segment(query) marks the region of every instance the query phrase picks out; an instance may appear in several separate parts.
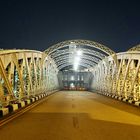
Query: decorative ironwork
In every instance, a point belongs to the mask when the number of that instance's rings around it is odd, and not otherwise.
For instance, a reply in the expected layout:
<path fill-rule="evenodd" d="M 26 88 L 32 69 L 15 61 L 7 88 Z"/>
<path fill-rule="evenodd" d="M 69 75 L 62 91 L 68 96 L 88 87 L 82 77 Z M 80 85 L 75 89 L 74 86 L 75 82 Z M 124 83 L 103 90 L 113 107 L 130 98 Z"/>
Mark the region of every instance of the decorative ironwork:
<path fill-rule="evenodd" d="M 54 45 L 46 50 L 45 51 L 46 55 L 50 55 L 52 59 L 54 59 L 57 65 L 61 62 L 59 61 L 63 61 L 67 59 L 67 64 L 68 62 L 71 66 L 71 63 L 69 63 L 69 59 L 72 59 L 73 56 L 70 55 L 72 55 L 72 51 L 71 49 L 77 50 L 80 49 L 83 53 L 82 57 L 81 55 L 82 61 L 81 63 L 87 62 L 87 64 L 92 65 L 98 64 L 101 60 L 110 55 L 114 54 L 116 53 L 107 47 L 103 45 L 93 41 L 85 40 L 69 40 L 67 41 L 61 42 L 57 44 Z M 88 60 L 90 61 L 85 61 Z"/>
<path fill-rule="evenodd" d="M 78 39 L 80 40 L 70 40 L 58 43 L 52 46 L 46 50 L 45 49 L 45 53 L 49 55 L 50 54 L 55 51 L 66 46 L 68 46 L 72 43 L 74 43 L 76 45 L 83 45 L 92 47 L 100 50 L 104 52 L 109 55 L 111 55 L 115 53 L 114 51 L 103 45 L 99 43 L 92 41 L 86 40 L 82 40 Z"/>
<path fill-rule="evenodd" d="M 137 45 L 129 49 L 128 51 L 140 51 L 140 44 Z"/>

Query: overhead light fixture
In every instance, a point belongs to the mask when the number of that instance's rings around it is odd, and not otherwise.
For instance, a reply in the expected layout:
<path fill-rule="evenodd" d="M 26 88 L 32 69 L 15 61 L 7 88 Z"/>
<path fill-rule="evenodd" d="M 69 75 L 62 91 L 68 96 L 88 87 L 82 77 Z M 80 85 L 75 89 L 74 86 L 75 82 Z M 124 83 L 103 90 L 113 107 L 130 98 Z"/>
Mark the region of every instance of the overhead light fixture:
<path fill-rule="evenodd" d="M 74 70 L 77 71 L 78 70 L 79 62 L 77 63 L 76 61 L 74 64 Z"/>
<path fill-rule="evenodd" d="M 75 71 L 79 70 L 78 69 L 81 58 L 82 52 L 83 51 L 80 50 L 76 51 L 73 64 L 74 68 Z"/>
<path fill-rule="evenodd" d="M 77 53 L 78 56 L 81 56 L 83 52 L 80 50 L 78 50 Z"/>
<path fill-rule="evenodd" d="M 74 63 L 75 62 L 79 63 L 80 59 L 79 55 L 78 57 L 77 55 L 74 59 Z"/>

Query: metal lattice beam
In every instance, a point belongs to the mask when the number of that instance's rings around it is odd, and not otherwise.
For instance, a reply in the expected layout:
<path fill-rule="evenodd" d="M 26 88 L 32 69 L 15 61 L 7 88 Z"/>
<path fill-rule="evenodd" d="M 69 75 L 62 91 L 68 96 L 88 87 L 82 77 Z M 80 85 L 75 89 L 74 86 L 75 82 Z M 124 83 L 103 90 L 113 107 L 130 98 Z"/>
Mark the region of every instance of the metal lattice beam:
<path fill-rule="evenodd" d="M 95 63 L 99 63 L 101 60 L 95 57 L 92 57 L 87 55 L 83 55 L 82 54 L 81 59 L 90 60 L 88 61 L 93 61 Z M 60 56 L 54 59 L 54 60 L 56 63 L 63 60 L 69 59 L 73 59 L 73 57 L 68 55 L 62 55 L 64 56 Z"/>
<path fill-rule="evenodd" d="M 59 71 L 60 70 L 68 66 L 72 66 L 72 64 L 65 63 L 59 66 L 58 67 Z M 91 66 L 87 64 L 81 64 L 83 63 L 79 64 L 81 66 L 86 68 L 90 68 Z"/>
<path fill-rule="evenodd" d="M 106 55 L 96 51 L 89 49 L 81 48 L 79 49 L 85 53 L 83 54 L 85 54 L 97 57 L 97 58 L 102 59 L 105 57 L 106 57 Z M 69 49 L 65 49 L 61 50 L 56 50 L 55 52 L 51 53 L 51 57 L 54 58 L 58 57 L 62 55 L 70 54 Z"/>
<path fill-rule="evenodd" d="M 85 63 L 92 66 L 95 66 L 97 63 L 94 62 L 89 60 L 81 59 L 81 63 L 85 64 Z M 66 63 L 64 62 L 68 63 L 73 64 L 73 59 L 70 60 L 66 59 L 67 60 L 63 60 L 56 62 L 58 63 L 56 63 L 58 67 L 60 65 L 58 64 Z"/>
<path fill-rule="evenodd" d="M 46 50 L 45 51 L 46 54 L 50 54 L 57 50 L 66 46 L 72 45 L 70 44 L 73 43 L 76 45 L 82 45 L 89 46 L 93 48 L 95 48 L 104 52 L 105 53 L 109 55 L 115 54 L 115 52 L 107 47 L 99 43 L 93 41 L 85 40 L 70 40 L 62 42 L 56 44 L 52 46 Z"/>
<path fill-rule="evenodd" d="M 128 51 L 140 51 L 140 44 L 137 45 L 129 49 Z"/>
<path fill-rule="evenodd" d="M 82 54 L 80 57 L 82 61 L 80 62 L 84 65 L 85 64 L 92 66 L 92 67 L 99 63 L 101 60 L 110 55 L 114 54 L 116 53 L 107 47 L 103 45 L 93 41 L 85 40 L 69 40 L 67 41 L 61 42 L 57 44 L 54 45 L 46 50 L 45 50 L 44 54 L 45 53 L 47 57 L 49 55 L 55 62 L 58 68 L 59 66 L 59 64 L 68 63 L 68 65 L 72 65 L 72 62 L 69 61 L 73 59 L 77 56 L 77 54 L 76 52 L 79 50 L 83 53 Z"/>

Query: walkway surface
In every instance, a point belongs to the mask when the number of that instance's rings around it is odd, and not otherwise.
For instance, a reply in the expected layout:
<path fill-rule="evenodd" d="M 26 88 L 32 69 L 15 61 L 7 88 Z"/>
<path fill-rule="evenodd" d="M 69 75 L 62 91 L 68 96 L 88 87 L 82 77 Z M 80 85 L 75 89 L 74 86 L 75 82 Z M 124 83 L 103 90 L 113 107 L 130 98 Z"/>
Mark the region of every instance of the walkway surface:
<path fill-rule="evenodd" d="M 39 105 L 27 112 L 21 116 L 0 127 L 0 140 L 140 140 L 140 108 L 134 107 L 113 99 L 96 94 L 88 92 L 82 91 L 84 92 L 74 91 L 61 91 L 46 98 L 44 102 L 40 103 Z"/>

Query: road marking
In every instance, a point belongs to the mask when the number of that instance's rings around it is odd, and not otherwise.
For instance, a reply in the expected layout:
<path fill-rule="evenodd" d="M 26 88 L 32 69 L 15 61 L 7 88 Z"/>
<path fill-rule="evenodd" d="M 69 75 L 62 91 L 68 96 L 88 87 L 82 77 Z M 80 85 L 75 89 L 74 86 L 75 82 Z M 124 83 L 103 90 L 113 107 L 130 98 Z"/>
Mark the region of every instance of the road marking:
<path fill-rule="evenodd" d="M 73 117 L 73 124 L 74 128 L 79 128 L 79 124 L 78 119 L 77 117 Z"/>

